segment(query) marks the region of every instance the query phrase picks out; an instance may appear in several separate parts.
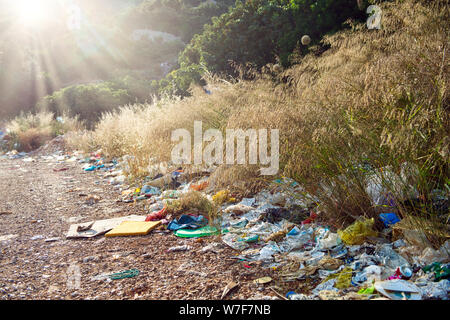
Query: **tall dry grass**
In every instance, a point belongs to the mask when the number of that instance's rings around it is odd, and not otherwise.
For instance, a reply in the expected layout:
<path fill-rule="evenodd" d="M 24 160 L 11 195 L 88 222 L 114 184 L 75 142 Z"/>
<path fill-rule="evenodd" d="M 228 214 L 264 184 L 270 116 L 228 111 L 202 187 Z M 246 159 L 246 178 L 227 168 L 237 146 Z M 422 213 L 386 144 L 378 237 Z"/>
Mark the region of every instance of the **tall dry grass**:
<path fill-rule="evenodd" d="M 69 131 L 78 131 L 83 128 L 83 124 L 76 118 L 64 116 L 55 119 L 53 114 L 49 112 L 40 112 L 36 114 L 29 113 L 27 114 L 22 114 L 7 122 L 5 126 L 8 137 L 8 142 L 5 148 L 21 151 L 29 152 L 38 148 L 56 136 L 61 135 Z"/>
<path fill-rule="evenodd" d="M 449 45 L 449 7 L 446 1 L 420 1 L 408 0 L 381 4 L 383 12 L 381 30 L 367 30 L 366 25 L 352 25 L 352 29 L 327 37 L 322 41 L 331 48 L 319 56 L 313 53 L 299 58 L 298 64 L 280 73 L 274 83 L 272 75 L 260 74 L 252 81 L 236 81 L 230 83 L 216 79 L 208 79 L 213 95 L 208 95 L 196 87 L 193 97 L 181 100 L 164 100 L 152 105 L 127 106 L 116 112 L 106 114 L 87 140 L 92 147 L 100 148 L 111 157 L 128 154 L 133 156 L 131 165 L 134 175 L 145 175 L 153 162 L 169 161 L 173 144 L 170 139 L 173 129 L 186 128 L 192 132 L 194 120 L 203 120 L 203 128 L 280 129 L 280 173 L 291 177 L 300 182 L 308 193 L 314 196 L 336 226 L 344 226 L 360 216 L 372 217 L 381 212 L 396 211 L 401 217 L 420 216 L 439 225 L 450 217 L 449 212 L 439 212 L 432 203 L 433 189 L 441 189 L 448 195 L 450 189 L 448 174 L 449 152 L 449 98 L 448 91 L 449 69 L 448 51 Z M 231 168 L 222 167 L 214 177 L 218 185 L 222 182 L 230 183 L 256 177 L 255 169 L 236 166 Z M 396 204 L 373 204 L 373 192 L 367 188 L 373 182 L 390 195 L 390 201 Z M 250 189 L 245 184 L 241 189 Z M 422 199 L 414 202 L 410 198 Z"/>

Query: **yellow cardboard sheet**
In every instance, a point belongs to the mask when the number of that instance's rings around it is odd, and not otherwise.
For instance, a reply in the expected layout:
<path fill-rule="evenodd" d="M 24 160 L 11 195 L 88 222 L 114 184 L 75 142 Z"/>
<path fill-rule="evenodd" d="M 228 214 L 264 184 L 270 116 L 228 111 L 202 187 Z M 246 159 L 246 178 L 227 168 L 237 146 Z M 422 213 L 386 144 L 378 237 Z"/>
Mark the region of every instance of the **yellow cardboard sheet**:
<path fill-rule="evenodd" d="M 123 221 L 120 225 L 116 227 L 112 230 L 105 234 L 106 237 L 124 236 L 147 235 L 149 232 L 157 227 L 161 224 L 161 221 L 153 221 L 149 222 L 141 221 Z"/>

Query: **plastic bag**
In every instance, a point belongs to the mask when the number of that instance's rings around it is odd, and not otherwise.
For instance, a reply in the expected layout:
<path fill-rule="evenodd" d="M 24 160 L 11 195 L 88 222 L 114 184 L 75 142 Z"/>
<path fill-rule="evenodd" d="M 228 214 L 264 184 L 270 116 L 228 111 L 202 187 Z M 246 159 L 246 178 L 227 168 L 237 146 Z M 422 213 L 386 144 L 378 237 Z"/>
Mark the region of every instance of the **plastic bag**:
<path fill-rule="evenodd" d="M 274 254 L 281 251 L 280 250 L 276 243 L 272 241 L 260 250 L 260 253 L 259 260 L 268 261 L 274 260 L 273 259 L 273 254 Z"/>
<path fill-rule="evenodd" d="M 379 215 L 380 219 L 384 224 L 385 227 L 387 228 L 395 224 L 400 221 L 401 221 L 399 217 L 394 213 L 384 213 Z"/>
<path fill-rule="evenodd" d="M 319 250 L 327 250 L 337 246 L 341 243 L 341 239 L 340 239 L 338 234 L 330 232 L 325 238 L 319 240 L 318 242 L 318 246 Z"/>
<path fill-rule="evenodd" d="M 247 249 L 249 246 L 249 244 L 243 241 L 237 241 L 239 240 L 237 235 L 229 233 L 222 236 L 222 241 L 233 249 L 241 251 Z"/>
<path fill-rule="evenodd" d="M 228 190 L 223 190 L 218 192 L 214 195 L 212 197 L 213 202 L 219 205 L 221 205 L 227 202 L 234 202 L 237 200 L 234 198 L 230 197 L 230 194 Z"/>
<path fill-rule="evenodd" d="M 338 230 L 338 234 L 344 243 L 348 245 L 362 244 L 366 237 L 373 237 L 377 236 L 377 232 L 372 229 L 374 223 L 374 219 L 373 218 L 369 219 L 366 219 L 362 221 L 356 221 L 351 225 L 344 230 Z"/>
<path fill-rule="evenodd" d="M 409 267 L 410 266 L 408 261 L 400 255 L 393 249 L 391 244 L 385 244 L 380 247 L 380 248 L 376 250 L 375 254 L 377 255 L 379 260 L 388 268 L 395 270 L 399 267 L 405 266 Z"/>
<path fill-rule="evenodd" d="M 349 267 L 345 267 L 341 272 L 337 273 L 337 277 L 335 287 L 339 289 L 343 289 L 347 288 L 351 286 L 352 273 L 352 269 Z"/>

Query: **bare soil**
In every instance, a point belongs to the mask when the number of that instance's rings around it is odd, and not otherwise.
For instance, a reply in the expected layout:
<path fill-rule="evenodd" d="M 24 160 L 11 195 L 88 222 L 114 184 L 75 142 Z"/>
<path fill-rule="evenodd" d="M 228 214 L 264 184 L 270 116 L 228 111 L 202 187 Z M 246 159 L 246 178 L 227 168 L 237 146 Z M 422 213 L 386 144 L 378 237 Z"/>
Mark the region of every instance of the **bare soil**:
<path fill-rule="evenodd" d="M 246 265 L 241 261 L 232 258 L 238 253 L 225 245 L 216 253 L 199 251 L 210 242 L 221 242 L 217 237 L 210 237 L 199 240 L 178 238 L 171 233 L 151 232 L 148 236 L 107 238 L 103 236 L 88 239 L 72 240 L 65 237 L 70 225 L 75 222 L 83 222 L 124 216 L 132 214 L 145 215 L 141 207 L 116 201 L 121 195 L 120 191 L 108 184 L 96 173 L 85 173 L 78 163 L 57 163 L 36 157 L 37 162 L 25 162 L 21 160 L 0 160 L 0 218 L 0 236 L 12 235 L 17 237 L 0 242 L 0 299 L 6 300 L 13 299 L 23 300 L 40 299 L 142 299 L 175 300 L 220 299 L 224 288 L 231 281 L 239 283 L 239 287 L 224 299 L 253 299 L 264 296 L 276 296 L 267 285 L 254 284 L 252 280 L 265 276 L 272 276 L 272 270 L 263 269 L 256 265 Z M 130 269 L 139 269 L 139 276 L 117 280 L 93 280 L 92 277 L 107 273 L 112 273 Z M 78 267 L 81 275 L 79 288 L 68 285 L 73 274 L 71 265 Z M 83 194 L 93 194 L 102 197 L 98 203 L 87 204 Z M 187 244 L 193 248 L 182 252 L 167 252 L 167 248 Z M 44 240 L 56 237 L 60 239 L 51 243 Z M 54 172 L 54 169 L 68 168 L 66 171 Z"/>

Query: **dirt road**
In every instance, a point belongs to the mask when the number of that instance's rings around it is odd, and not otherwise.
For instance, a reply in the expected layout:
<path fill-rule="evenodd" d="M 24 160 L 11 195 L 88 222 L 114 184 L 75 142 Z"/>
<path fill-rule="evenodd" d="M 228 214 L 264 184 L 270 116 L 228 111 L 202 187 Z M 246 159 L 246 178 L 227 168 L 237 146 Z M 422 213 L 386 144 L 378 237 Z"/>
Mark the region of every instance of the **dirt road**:
<path fill-rule="evenodd" d="M 177 238 L 171 233 L 152 233 L 146 236 L 109 238 L 101 236 L 92 239 L 70 240 L 65 237 L 71 223 L 126 216 L 131 214 L 146 215 L 143 211 L 132 204 L 117 202 L 121 192 L 109 185 L 95 173 L 85 173 L 78 163 L 59 163 L 36 157 L 37 162 L 25 162 L 21 160 L 0 160 L 0 213 L 0 243 L 0 299 L 193 299 L 219 299 L 225 286 L 231 281 L 239 282 L 239 288 L 228 299 L 244 299 L 275 295 L 265 286 L 254 284 L 253 279 L 268 275 L 271 271 L 255 266 L 243 266 L 243 262 L 231 258 L 237 254 L 230 247 L 223 247 L 216 253 L 199 251 L 209 242 L 220 241 L 216 238 L 204 238 L 202 242 Z M 130 269 L 139 269 L 139 276 L 118 280 L 93 280 L 95 276 Z M 193 249 L 183 252 L 167 252 L 168 247 L 188 244 Z M 101 197 L 99 203 L 87 204 L 83 194 L 94 194 Z M 79 269 L 79 282 L 73 279 Z M 66 171 L 54 172 L 54 169 L 68 168 Z M 52 242 L 46 242 L 52 238 L 60 238 Z"/>

